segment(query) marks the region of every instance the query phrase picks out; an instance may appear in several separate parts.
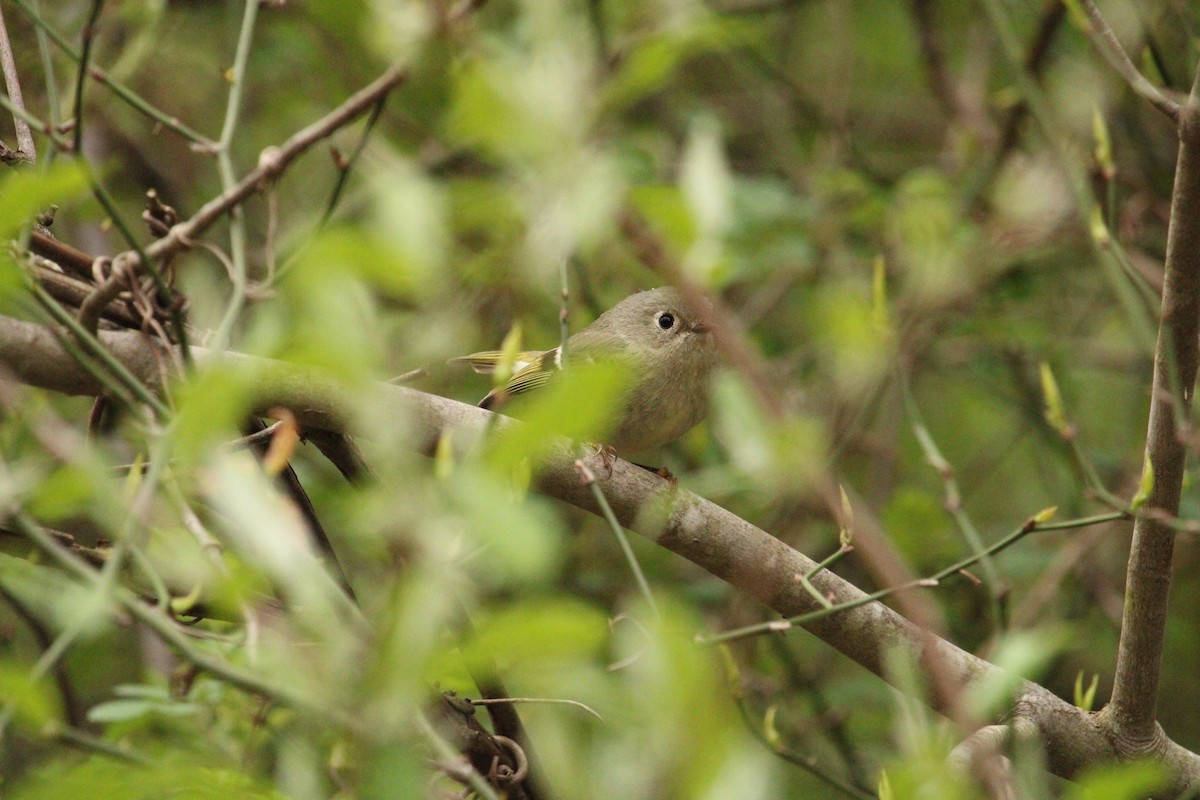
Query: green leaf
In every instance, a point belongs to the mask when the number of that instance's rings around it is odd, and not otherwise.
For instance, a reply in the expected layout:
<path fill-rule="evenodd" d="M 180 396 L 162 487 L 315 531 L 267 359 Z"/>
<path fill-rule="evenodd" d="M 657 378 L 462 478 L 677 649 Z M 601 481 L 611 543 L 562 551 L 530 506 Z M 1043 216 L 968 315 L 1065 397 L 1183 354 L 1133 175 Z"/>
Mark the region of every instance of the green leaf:
<path fill-rule="evenodd" d="M 1093 153 L 1102 173 L 1106 178 L 1111 179 L 1115 173 L 1116 169 L 1113 159 L 1112 146 L 1107 124 L 1099 107 L 1093 107 L 1093 133 L 1095 144 Z"/>
<path fill-rule="evenodd" d="M 38 484 L 29 500 L 27 509 L 32 516 L 48 523 L 53 523 L 73 516 L 82 510 L 90 510 L 94 498 L 100 490 L 114 491 L 110 482 L 78 464 L 65 464 L 54 470 Z"/>
<path fill-rule="evenodd" d="M 699 237 L 721 237 L 730 228 L 732 209 L 732 178 L 717 122 L 710 117 L 701 116 L 692 123 L 680 167 L 680 187 L 693 219 Z"/>
<path fill-rule="evenodd" d="M 362 279 L 374 287 L 395 298 L 411 298 L 420 288 L 420 273 L 404 253 L 391 246 L 384 238 L 356 229 L 337 227 L 324 230 L 300 252 L 288 275 L 288 279 L 299 281 L 304 292 L 323 289 L 328 281 L 349 275 Z"/>
<path fill-rule="evenodd" d="M 881 333 L 890 334 L 892 329 L 888 306 L 886 263 L 883 255 L 878 255 L 874 261 L 872 285 L 872 316 L 874 325 Z"/>
<path fill-rule="evenodd" d="M 503 669 L 518 665 L 539 666 L 594 658 L 608 639 L 609 631 L 606 616 L 601 610 L 574 599 L 557 597 L 544 600 L 531 600 L 512 604 L 490 616 L 477 620 L 475 636 L 461 648 L 467 663 L 478 661 L 481 667 L 491 659 Z"/>
<path fill-rule="evenodd" d="M 461 525 L 464 538 L 483 547 L 480 556 L 467 562 L 482 583 L 527 585 L 552 573 L 561 559 L 566 533 L 559 518 L 551 511 L 544 498 L 513 491 L 508 482 L 475 466 L 465 466 L 452 479 L 448 488 L 451 507 L 460 513 L 460 518 L 438 520 L 437 526 Z"/>
<path fill-rule="evenodd" d="M 128 800 L 132 798 L 171 798 L 175 800 L 228 800 L 235 797 L 241 800 L 287 800 L 284 795 L 244 774 L 230 769 L 198 766 L 194 763 L 195 756 L 162 759 L 149 767 L 106 758 L 95 757 L 79 763 L 53 761 L 18 783 L 11 792 L 6 791 L 6 797 L 15 800 L 73 800 L 84 797 L 94 800 Z"/>
<path fill-rule="evenodd" d="M 179 465 L 184 473 L 191 467 L 208 456 L 219 446 L 240 436 L 240 428 L 253 408 L 254 375 L 233 363 L 220 363 L 191 373 L 175 390 L 177 412 L 170 429 L 172 440 L 172 455 L 180 460 Z"/>
<path fill-rule="evenodd" d="M 821 474 L 826 443 L 824 426 L 816 419 L 795 415 L 778 422 L 767 418 L 758 400 L 741 376 L 723 370 L 717 376 L 712 388 L 712 426 L 714 435 L 729 455 L 733 465 L 749 477 L 756 490 L 769 497 L 773 492 L 794 490 L 805 481 L 813 481 Z"/>
<path fill-rule="evenodd" d="M 1090 769 L 1073 781 L 1062 800 L 1141 800 L 1167 786 L 1167 767 L 1147 760 L 1137 762 L 1103 766 Z"/>
<path fill-rule="evenodd" d="M 31 222 L 35 214 L 48 210 L 52 205 L 65 203 L 83 194 L 87 189 L 87 178 L 74 160 L 60 159 L 49 169 L 6 169 L 0 180 L 0 238 L 12 239 L 22 227 Z"/>
<path fill-rule="evenodd" d="M 1054 430 L 1063 436 L 1067 436 L 1070 429 L 1066 417 L 1062 397 L 1056 380 L 1050 365 L 1043 360 L 1039 365 L 1039 372 L 1044 400 L 1044 417 Z"/>
<path fill-rule="evenodd" d="M 602 443 L 614 427 L 617 415 L 623 412 L 622 398 L 632 378 L 628 367 L 615 361 L 606 360 L 590 363 L 575 363 L 570 369 L 557 373 L 543 386 L 515 397 L 504 406 L 503 412 L 523 420 L 526 424 L 505 427 L 492 442 L 487 458 L 490 465 L 502 474 L 508 474 L 524 458 L 536 462 L 539 456 L 556 446 L 560 437 L 565 436 L 580 442 Z"/>
<path fill-rule="evenodd" d="M 23 559 L 0 553 L 0 585 L 55 633 L 73 626 L 88 637 L 107 629 L 112 624 L 109 601 L 107 597 L 67 577 L 62 571 L 39 565 Z"/>
<path fill-rule="evenodd" d="M 1083 710 L 1089 712 L 1093 710 L 1094 702 L 1098 684 L 1099 675 L 1094 673 L 1090 683 L 1085 691 L 1082 685 L 1083 673 L 1081 669 L 1077 674 L 1074 686 L 1074 704 Z"/>
<path fill-rule="evenodd" d="M 877 793 L 879 800 L 894 800 L 889 778 L 886 770 L 881 770 L 877 786 Z"/>
<path fill-rule="evenodd" d="M 27 730 L 38 733 L 62 719 L 62 704 L 51 680 L 36 680 L 31 677 L 29 667 L 8 661 L 0 661 L 0 703 L 13 709 L 15 722 Z"/>
<path fill-rule="evenodd" d="M 1130 505 L 1131 510 L 1135 511 L 1141 508 L 1148 500 L 1154 488 L 1155 479 L 1153 465 L 1147 450 L 1144 454 L 1143 469 L 1137 492 L 1131 500 Z"/>
<path fill-rule="evenodd" d="M 92 723 L 104 723 L 123 722 L 157 714 L 162 716 L 177 717 L 191 716 L 199 713 L 201 709 L 196 704 L 177 702 L 158 702 L 141 699 L 120 699 L 100 703 L 88 709 L 87 718 Z"/>
<path fill-rule="evenodd" d="M 993 654 L 992 661 L 1000 669 L 993 678 L 975 684 L 969 693 L 968 701 L 974 713 L 986 718 L 1006 705 L 1023 680 L 1033 680 L 1063 650 L 1071 638 L 1066 630 L 1027 630 L 1007 633 L 1000 641 Z"/>

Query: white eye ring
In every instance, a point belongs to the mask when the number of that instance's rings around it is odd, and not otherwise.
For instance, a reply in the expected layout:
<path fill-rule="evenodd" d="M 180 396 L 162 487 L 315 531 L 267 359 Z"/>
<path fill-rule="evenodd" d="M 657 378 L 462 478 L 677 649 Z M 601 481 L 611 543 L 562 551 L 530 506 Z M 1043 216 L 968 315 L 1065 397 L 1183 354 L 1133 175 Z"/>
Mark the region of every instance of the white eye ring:
<path fill-rule="evenodd" d="M 669 312 L 660 312 L 655 318 L 658 327 L 664 331 L 669 330 L 675 326 L 675 318 L 673 314 Z"/>

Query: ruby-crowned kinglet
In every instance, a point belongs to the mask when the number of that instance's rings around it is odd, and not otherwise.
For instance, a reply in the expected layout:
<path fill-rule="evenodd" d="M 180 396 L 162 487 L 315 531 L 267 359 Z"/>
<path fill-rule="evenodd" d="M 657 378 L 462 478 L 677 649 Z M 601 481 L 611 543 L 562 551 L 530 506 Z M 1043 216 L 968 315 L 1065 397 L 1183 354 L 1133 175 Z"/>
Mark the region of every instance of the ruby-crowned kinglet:
<path fill-rule="evenodd" d="M 707 414 L 708 378 L 717 361 L 717 349 L 704 310 L 691 302 L 675 287 L 662 287 L 630 295 L 567 340 L 567 364 L 611 358 L 627 364 L 632 371 L 631 384 L 608 444 L 621 455 L 645 451 L 673 441 L 698 423 Z M 496 408 L 509 397 L 542 386 L 563 366 L 560 346 L 547 351 L 520 352 L 514 357 L 512 378 L 492 391 L 478 404 L 484 408 Z M 469 363 L 476 372 L 493 374 L 504 358 L 501 351 L 487 351 L 453 360 Z"/>

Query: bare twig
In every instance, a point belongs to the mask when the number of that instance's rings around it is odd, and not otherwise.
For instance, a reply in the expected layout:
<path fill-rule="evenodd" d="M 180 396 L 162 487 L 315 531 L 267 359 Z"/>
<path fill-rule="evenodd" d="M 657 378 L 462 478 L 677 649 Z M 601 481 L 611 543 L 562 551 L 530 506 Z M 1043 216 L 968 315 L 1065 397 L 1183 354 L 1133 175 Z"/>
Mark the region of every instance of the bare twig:
<path fill-rule="evenodd" d="M 229 73 L 230 86 L 225 118 L 216 150 L 216 155 L 222 190 L 227 192 L 236 184 L 231 149 L 239 121 L 251 44 L 259 6 L 258 0 L 245 0 L 243 19 L 236 50 L 234 64 Z M 229 231 L 230 253 L 233 266 L 232 277 L 233 288 L 224 313 L 211 337 L 214 346 L 222 349 L 228 344 L 233 327 L 240 315 L 247 296 L 248 275 L 244 213 L 240 203 L 229 208 Z"/>
<path fill-rule="evenodd" d="M 942 454 L 925 423 L 906 377 L 900 370 L 898 378 L 910 424 L 927 461 L 938 473 L 943 483 L 944 493 L 943 507 L 955 522 L 967 546 L 974 555 L 978 556 L 989 595 L 991 609 L 997 630 L 1002 630 L 1006 625 L 1007 614 L 1005 606 L 1007 591 L 1003 577 L 985 548 L 978 530 L 964 508 L 963 499 L 954 475 L 954 468 Z"/>
<path fill-rule="evenodd" d="M 178 133 L 199 146 L 205 147 L 213 144 L 212 140 L 182 123 L 175 117 L 161 111 L 149 103 L 122 83 L 112 78 L 102 69 L 94 65 L 87 68 L 87 75 L 108 88 L 138 111 L 165 127 Z M 27 0 L 13 0 L 14 3 L 26 13 L 39 31 L 53 41 L 69 58 L 77 63 L 82 63 L 84 59 L 82 53 L 74 48 L 64 37 L 45 22 L 34 5 Z M 51 103 L 52 110 L 56 104 Z"/>
<path fill-rule="evenodd" d="M 535 704 L 556 704 L 573 706 L 582 709 L 599 720 L 603 721 L 604 717 L 587 705 L 579 701 L 559 698 L 541 698 L 531 697 L 525 698 L 505 697 L 503 698 L 484 698 L 476 700 L 470 700 L 471 704 L 477 706 L 491 706 L 501 704 L 516 704 L 520 703 Z"/>
<path fill-rule="evenodd" d="M 97 31 L 99 16 L 105 4 L 105 0 L 92 0 L 91 10 L 86 20 L 81 34 L 82 44 L 78 66 L 74 98 L 74 110 L 73 151 L 77 154 L 82 153 L 83 135 L 83 96 L 87 77 L 92 45 Z"/>
<path fill-rule="evenodd" d="M 96 333 L 100 316 L 106 307 L 135 279 L 131 272 L 128 259 L 112 262 L 111 273 L 99 283 L 84 299 L 79 308 L 77 317 L 82 328 L 92 335 Z"/>
<path fill-rule="evenodd" d="M 14 105 L 24 108 L 23 97 L 18 74 L 6 26 L 2 14 L 0 14 L 0 67 L 2 67 L 7 92 Z M 17 154 L 30 162 L 36 162 L 36 148 L 29 125 L 23 118 L 15 117 L 14 121 L 17 144 Z"/>
<path fill-rule="evenodd" d="M 29 244 L 29 250 L 53 262 L 71 274 L 86 281 L 91 281 L 93 277 L 92 268 L 94 261 L 93 257 L 38 230 L 33 230 L 30 235 Z"/>
<path fill-rule="evenodd" d="M 78 308 L 94 289 L 92 285 L 55 270 L 35 264 L 33 270 L 34 277 L 47 293 L 65 306 L 72 308 Z M 135 330 L 141 329 L 141 318 L 131 313 L 124 303 L 118 301 L 109 303 L 101 313 L 102 320 L 115 325 Z"/>
<path fill-rule="evenodd" d="M 334 152 L 335 164 L 338 170 L 338 176 L 321 216 L 318 228 L 324 227 L 332 216 L 340 200 L 354 165 L 365 148 L 371 132 L 381 115 L 386 104 L 387 94 L 383 94 L 376 100 L 368 117 L 358 140 L 348 156 Z"/>
<path fill-rule="evenodd" d="M 196 239 L 233 208 L 261 189 L 263 185 L 279 177 L 293 161 L 317 143 L 355 119 L 406 78 L 408 72 L 402 64 L 394 64 L 371 83 L 357 92 L 330 113 L 291 136 L 281 145 L 264 150 L 260 157 L 258 166 L 229 189 L 203 206 L 188 220 L 174 226 L 168 234 L 146 248 L 147 257 L 157 260 L 187 248 L 189 240 Z"/>
<path fill-rule="evenodd" d="M 648 583 L 643 573 L 621 525 L 606 498 L 594 472 L 580 459 L 576 459 L 574 463 L 582 484 L 591 492 L 606 521 L 616 537 L 644 600 L 656 618 L 661 616 Z M 603 458 L 614 458 L 609 455 L 604 455 Z"/>
<path fill-rule="evenodd" d="M 1126 81 L 1137 94 L 1145 99 L 1176 124 L 1180 124 L 1181 108 L 1177 102 L 1168 97 L 1144 77 L 1126 54 L 1112 29 L 1103 17 L 1093 0 L 1079 0 L 1092 26 L 1088 32 L 1106 60 Z"/>

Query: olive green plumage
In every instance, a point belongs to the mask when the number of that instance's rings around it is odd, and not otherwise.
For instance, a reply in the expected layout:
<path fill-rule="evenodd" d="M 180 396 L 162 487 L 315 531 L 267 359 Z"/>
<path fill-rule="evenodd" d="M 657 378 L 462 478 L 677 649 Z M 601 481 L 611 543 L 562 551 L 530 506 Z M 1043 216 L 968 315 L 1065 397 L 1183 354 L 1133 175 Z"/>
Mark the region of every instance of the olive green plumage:
<path fill-rule="evenodd" d="M 608 443 L 620 454 L 636 453 L 669 443 L 690 429 L 706 416 L 709 377 L 717 362 L 717 353 L 708 318 L 709 309 L 693 303 L 680 291 L 670 286 L 640 292 L 624 299 L 567 340 L 567 364 L 613 358 L 627 363 L 635 375 Z M 478 405 L 485 408 L 499 408 L 509 397 L 543 386 L 561 367 L 558 347 L 548 350 L 517 353 L 510 381 L 489 393 Z M 459 358 L 481 373 L 493 373 L 502 359 L 501 351 L 490 351 Z"/>

